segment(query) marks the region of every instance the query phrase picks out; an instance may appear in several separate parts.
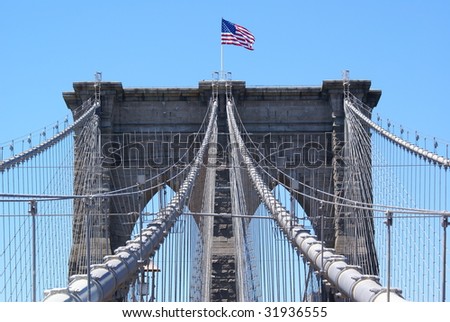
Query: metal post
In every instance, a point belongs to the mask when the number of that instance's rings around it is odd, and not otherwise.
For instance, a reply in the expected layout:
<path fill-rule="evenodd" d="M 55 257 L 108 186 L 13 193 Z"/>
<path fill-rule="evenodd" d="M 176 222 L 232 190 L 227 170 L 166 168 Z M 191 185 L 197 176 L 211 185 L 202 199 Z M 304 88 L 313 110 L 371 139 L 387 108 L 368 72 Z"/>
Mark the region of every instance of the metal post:
<path fill-rule="evenodd" d="M 327 302 L 325 285 L 323 277 L 324 275 L 324 259 L 322 255 L 321 258 L 320 278 L 321 286 L 321 295 L 322 301 Z M 323 243 L 324 237 L 324 213 L 322 207 L 323 209 L 323 204 L 322 201 L 319 208 L 320 214 L 321 226 L 320 231 L 321 229 L 321 241 L 322 239 L 321 247 L 321 251 L 323 254 L 324 248 L 324 241 Z"/>
<path fill-rule="evenodd" d="M 139 208 L 139 237 L 140 242 L 139 263 L 140 280 L 139 287 L 139 302 L 143 302 L 144 297 L 143 293 L 145 280 L 144 266 L 143 253 L 143 240 L 142 236 L 143 224 L 143 220 L 142 216 L 143 216 L 141 209 L 142 208 Z M 139 207 L 141 206 L 142 192 L 140 192 L 139 197 Z"/>
<path fill-rule="evenodd" d="M 100 72 L 96 72 L 95 75 L 95 82 L 94 86 L 95 90 L 95 101 L 96 103 L 100 101 L 101 85 L 102 77 L 102 73 Z"/>
<path fill-rule="evenodd" d="M 144 291 L 147 286 L 146 284 L 146 280 L 145 276 L 146 274 L 144 269 L 143 266 L 140 270 L 140 275 L 141 273 L 140 280 L 140 295 L 139 300 L 140 302 L 144 302 L 144 295 Z M 146 292 L 145 292 L 146 295 L 148 293 Z"/>
<path fill-rule="evenodd" d="M 447 229 L 446 229 L 449 225 L 448 216 L 443 215 L 442 219 L 443 235 L 442 247 L 443 245 L 443 253 L 442 274 L 442 302 L 446 302 L 446 262 L 447 258 L 446 254 L 447 238 Z"/>
<path fill-rule="evenodd" d="M 155 271 L 153 268 L 152 272 L 152 276 L 151 293 L 150 302 L 154 302 L 155 300 L 155 290 L 156 286 L 155 279 Z"/>
<path fill-rule="evenodd" d="M 387 226 L 387 302 L 390 302 L 391 280 L 391 227 L 393 223 L 393 214 L 391 211 L 387 211 L 386 214 L 386 219 L 385 223 Z"/>
<path fill-rule="evenodd" d="M 88 198 L 86 202 L 87 203 L 86 220 L 86 257 L 87 277 L 88 293 L 88 297 L 87 301 L 91 303 L 91 274 L 90 270 L 91 262 L 91 247 L 90 242 L 91 228 L 91 214 L 92 202 L 93 202 L 92 198 Z"/>
<path fill-rule="evenodd" d="M 139 286 L 139 294 L 140 292 L 139 301 L 143 303 L 143 293 L 145 280 L 144 269 L 143 264 L 144 266 L 143 255 L 143 237 L 142 239 L 143 220 L 142 216 L 143 216 L 141 209 L 139 209 L 139 224 L 140 228 L 139 229 L 140 249 L 139 256 L 140 278 L 141 278 Z M 142 195 L 142 193 L 141 192 L 138 199 L 141 200 Z M 140 201 L 139 202 L 139 206 L 140 204 L 141 201 Z"/>
<path fill-rule="evenodd" d="M 144 262 L 143 255 L 143 238 L 142 234 L 143 228 L 143 205 L 142 203 L 144 195 L 143 194 L 143 186 L 145 183 L 145 175 L 138 175 L 137 180 L 138 187 L 139 191 L 138 199 L 139 223 L 139 237 L 140 243 L 139 262 L 138 260 L 139 266 L 140 279 L 139 288 L 139 301 L 142 302 L 144 301 L 144 296 L 143 292 L 144 288 L 145 278 Z"/>
<path fill-rule="evenodd" d="M 342 73 L 343 77 L 343 81 L 344 93 L 345 98 L 348 98 L 350 93 L 349 86 L 350 88 L 350 83 L 349 72 L 351 71 L 347 70 L 344 70 Z"/>
<path fill-rule="evenodd" d="M 37 204 L 35 200 L 33 200 L 29 202 L 29 212 L 31 216 L 32 220 L 32 302 L 36 302 L 36 269 L 37 265 L 36 256 L 36 221 L 35 217 L 37 213 Z"/>

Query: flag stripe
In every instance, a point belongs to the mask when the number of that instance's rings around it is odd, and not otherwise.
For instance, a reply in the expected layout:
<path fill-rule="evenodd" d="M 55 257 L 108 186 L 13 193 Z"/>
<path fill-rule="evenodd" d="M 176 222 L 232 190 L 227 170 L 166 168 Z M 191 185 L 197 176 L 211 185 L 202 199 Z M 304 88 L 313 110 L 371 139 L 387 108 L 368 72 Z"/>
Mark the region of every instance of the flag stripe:
<path fill-rule="evenodd" d="M 253 34 L 249 30 L 244 27 L 230 22 L 222 19 L 222 25 L 221 44 L 228 44 L 240 46 L 253 51 L 253 43 L 255 42 L 255 38 Z"/>

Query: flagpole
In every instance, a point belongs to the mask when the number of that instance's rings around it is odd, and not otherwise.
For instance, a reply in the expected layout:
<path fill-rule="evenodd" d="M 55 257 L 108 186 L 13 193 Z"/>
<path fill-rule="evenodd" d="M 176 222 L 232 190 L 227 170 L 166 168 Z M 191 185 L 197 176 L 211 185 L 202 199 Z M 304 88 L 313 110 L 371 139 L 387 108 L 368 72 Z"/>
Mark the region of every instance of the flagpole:
<path fill-rule="evenodd" d="M 224 52 L 223 48 L 224 48 L 223 44 L 221 44 L 221 68 L 219 78 L 222 79 L 223 79 L 224 71 L 224 59 L 223 59 L 224 57 L 223 52 Z"/>
<path fill-rule="evenodd" d="M 224 46 L 222 42 L 223 24 L 223 16 L 221 19 L 221 69 L 219 73 L 219 79 L 221 80 L 223 78 L 224 70 Z"/>

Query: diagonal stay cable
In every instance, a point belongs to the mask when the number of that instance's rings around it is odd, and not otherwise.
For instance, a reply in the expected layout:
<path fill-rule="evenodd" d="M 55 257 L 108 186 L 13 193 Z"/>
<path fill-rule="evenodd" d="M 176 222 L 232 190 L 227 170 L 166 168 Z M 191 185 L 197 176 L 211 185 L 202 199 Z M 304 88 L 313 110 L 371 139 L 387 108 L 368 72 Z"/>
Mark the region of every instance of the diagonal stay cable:
<path fill-rule="evenodd" d="M 354 113 L 374 130 L 394 143 L 406 149 L 412 153 L 424 158 L 439 165 L 443 166 L 447 168 L 450 166 L 450 159 L 444 157 L 420 147 L 407 141 L 384 129 L 380 126 L 376 124 L 362 113 L 359 109 L 355 107 L 355 104 L 364 104 L 359 101 L 353 96 L 349 96 L 349 97 L 345 99 L 345 103 L 351 108 Z"/>
<path fill-rule="evenodd" d="M 73 124 L 62 131 L 55 135 L 51 138 L 36 146 L 29 149 L 10 158 L 0 162 L 0 171 L 3 171 L 13 167 L 23 162 L 36 156 L 57 143 L 63 139 L 71 133 L 75 129 L 84 125 L 84 124 L 100 105 L 100 102 L 97 100 L 93 100 L 92 101 L 92 97 L 82 104 L 85 106 L 82 108 L 87 108 L 87 111 L 78 119 Z"/>

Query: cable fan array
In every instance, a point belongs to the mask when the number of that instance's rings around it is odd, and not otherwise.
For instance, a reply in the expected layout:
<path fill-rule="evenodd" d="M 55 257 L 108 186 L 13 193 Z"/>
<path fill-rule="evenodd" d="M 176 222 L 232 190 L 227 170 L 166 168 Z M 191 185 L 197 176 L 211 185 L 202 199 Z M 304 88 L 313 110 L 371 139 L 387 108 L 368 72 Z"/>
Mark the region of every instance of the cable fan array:
<path fill-rule="evenodd" d="M 229 217 L 232 224 L 235 247 L 237 301 L 322 301 L 339 298 L 358 301 L 404 300 L 396 288 L 402 289 L 404 298 L 416 301 L 445 301 L 450 288 L 447 281 L 450 270 L 447 260 L 449 253 L 447 237 L 449 192 L 448 185 L 449 159 L 420 146 L 418 138 L 412 143 L 370 120 L 372 110 L 349 92 L 349 83 L 344 82 L 345 142 L 338 142 L 340 148 L 327 166 L 338 168 L 339 172 L 334 181 L 319 167 L 301 168 L 311 180 L 304 182 L 301 173 L 277 166 L 271 150 L 255 140 L 241 121 L 229 87 L 226 93 L 226 113 L 228 133 L 217 133 L 218 92 L 214 91 L 208 110 L 198 132 L 185 137 L 178 134 L 143 131 L 123 135 L 101 134 L 98 127 L 98 99 L 89 100 L 76 111 L 77 122 L 36 147 L 0 162 L 0 230 L 0 301 L 35 301 L 41 299 L 43 289 L 49 289 L 45 301 L 93 301 L 116 300 L 147 301 L 204 301 L 211 298 L 211 269 L 213 241 L 212 231 L 217 217 Z M 214 214 L 214 195 L 206 193 L 215 189 L 218 137 L 229 137 L 229 159 L 223 166 L 228 167 L 231 214 Z M 310 134 L 286 135 L 282 145 L 295 151 L 297 142 L 311 142 L 313 152 L 337 138 Z M 191 212 L 189 203 L 200 172 L 204 182 L 204 193 L 200 212 Z M 167 157 L 165 143 L 183 141 L 187 150 Z M 143 164 L 143 143 L 152 150 L 152 167 Z M 330 240 L 339 246 L 340 254 L 330 247 Z M 61 289 L 54 287 L 66 284 L 67 276 L 71 276 L 69 285 Z M 314 165 L 314 155 L 306 155 L 307 161 Z"/>

